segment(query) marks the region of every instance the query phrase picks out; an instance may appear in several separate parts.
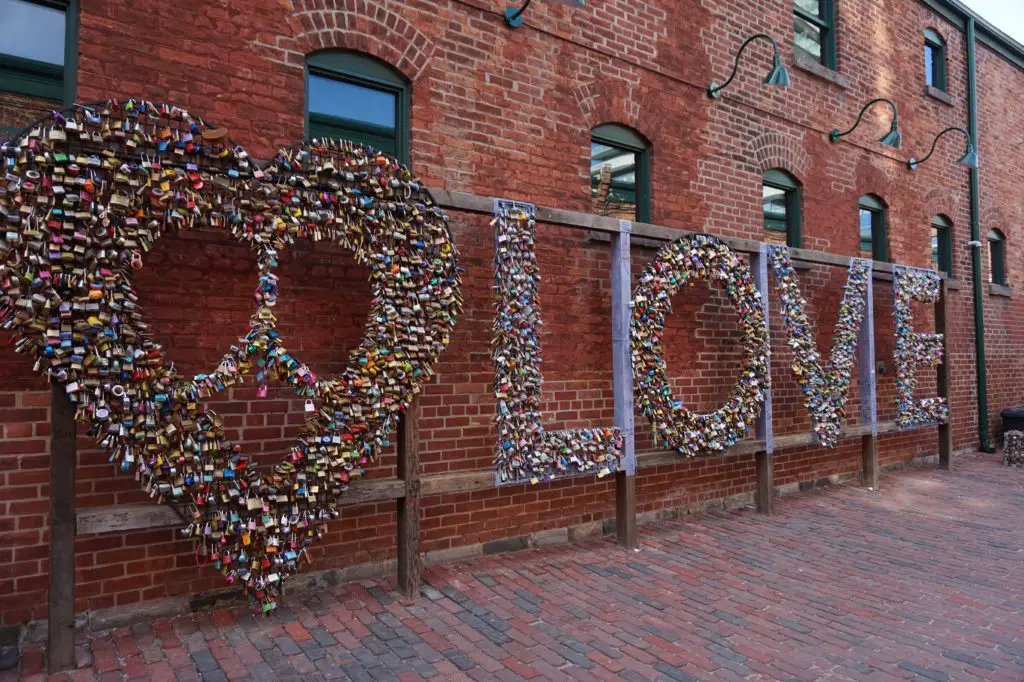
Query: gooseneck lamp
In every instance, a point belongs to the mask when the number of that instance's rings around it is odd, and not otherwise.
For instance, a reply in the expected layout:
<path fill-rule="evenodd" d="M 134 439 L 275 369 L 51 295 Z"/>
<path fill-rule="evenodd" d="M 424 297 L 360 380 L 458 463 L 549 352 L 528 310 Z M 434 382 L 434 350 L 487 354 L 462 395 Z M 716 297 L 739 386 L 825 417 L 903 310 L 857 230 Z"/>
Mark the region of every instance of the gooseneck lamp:
<path fill-rule="evenodd" d="M 532 0 L 526 0 L 521 7 L 517 8 L 513 6 L 506 7 L 504 13 L 505 21 L 510 28 L 520 28 L 523 24 L 523 14 L 532 2 Z"/>
<path fill-rule="evenodd" d="M 969 132 L 963 128 L 959 127 L 949 127 L 939 133 L 934 139 L 929 152 L 924 158 L 919 160 L 913 157 L 908 160 L 907 165 L 912 170 L 929 159 L 933 154 L 939 139 L 948 133 L 955 131 L 963 133 L 966 138 L 966 147 L 964 155 L 958 161 L 959 164 L 971 168 L 978 168 L 978 158 L 972 138 Z"/>
<path fill-rule="evenodd" d="M 775 40 L 765 33 L 758 33 L 747 39 L 740 48 L 734 61 L 732 72 L 724 84 L 718 85 L 714 80 L 710 83 L 706 91 L 708 96 L 714 98 L 720 98 L 722 92 L 735 78 L 742 55 L 747 46 L 754 41 L 760 39 L 769 41 L 773 49 L 773 67 L 764 80 L 764 84 L 784 87 L 788 87 L 790 83 L 789 73 L 782 63 L 779 47 Z"/>
<path fill-rule="evenodd" d="M 864 105 L 859 114 L 854 125 L 848 130 L 841 132 L 836 128 L 831 131 L 829 137 L 830 141 L 834 143 L 838 142 L 841 138 L 853 132 L 859 125 L 866 110 L 873 105 L 880 102 L 886 102 L 891 108 L 893 113 L 893 117 L 889 132 L 884 135 L 879 141 L 884 145 L 899 150 L 902 145 L 902 135 L 899 129 L 898 112 L 896 104 L 892 100 L 885 98 L 876 98 Z"/>

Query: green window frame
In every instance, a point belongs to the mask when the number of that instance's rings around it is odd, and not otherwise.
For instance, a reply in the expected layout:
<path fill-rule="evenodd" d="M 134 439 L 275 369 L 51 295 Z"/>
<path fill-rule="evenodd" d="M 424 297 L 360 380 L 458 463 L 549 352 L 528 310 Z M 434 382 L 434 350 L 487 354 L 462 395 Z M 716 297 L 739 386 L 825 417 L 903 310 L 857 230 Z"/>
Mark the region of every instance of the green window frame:
<path fill-rule="evenodd" d="M 800 248 L 802 243 L 801 186 L 794 176 L 781 169 L 770 169 L 764 173 L 762 180 L 762 202 L 765 229 L 771 231 L 785 232 L 787 246 Z M 780 190 L 783 194 L 782 207 L 785 213 L 784 217 L 779 217 L 778 212 L 772 210 L 772 205 L 776 206 Z"/>
<path fill-rule="evenodd" d="M 623 186 L 619 189 L 625 193 L 633 192 L 635 203 L 635 220 L 642 222 L 650 222 L 652 206 L 651 192 L 652 148 L 648 140 L 635 130 L 618 124 L 601 124 L 592 129 L 591 142 L 621 151 L 631 152 L 634 156 L 633 170 L 635 179 L 632 187 Z M 598 181 L 594 177 L 592 168 L 595 159 L 591 158 L 591 184 L 592 190 L 596 189 Z M 611 189 L 616 191 L 616 184 L 613 177 Z"/>
<path fill-rule="evenodd" d="M 794 0 L 794 47 L 815 61 L 832 70 L 836 70 L 836 15 L 835 0 Z M 816 47 L 819 55 L 809 51 L 799 43 L 795 36 L 805 35 L 808 30 L 817 32 Z"/>
<path fill-rule="evenodd" d="M 931 218 L 931 262 L 933 267 L 949 277 L 953 277 L 952 248 L 952 234 L 953 228 L 952 223 L 946 216 L 938 215 Z"/>
<path fill-rule="evenodd" d="M 999 229 L 990 229 L 988 233 L 990 268 L 990 282 L 994 284 L 1007 286 L 1006 258 L 1006 241 L 1005 236 Z"/>
<path fill-rule="evenodd" d="M 385 152 L 391 153 L 403 163 L 409 163 L 410 105 L 410 87 L 408 81 L 396 70 L 386 63 L 371 56 L 356 52 L 331 50 L 311 54 L 306 57 L 305 74 L 305 130 L 307 139 L 326 137 L 344 139 L 368 145 Z M 310 76 L 316 76 L 393 95 L 395 104 L 394 120 L 395 124 L 393 128 L 319 112 L 310 111 Z"/>
<path fill-rule="evenodd" d="M 889 262 L 888 235 L 888 207 L 882 199 L 876 195 L 871 194 L 860 197 L 858 205 L 859 211 L 860 253 L 865 256 L 869 251 L 873 260 L 883 262 Z"/>
<path fill-rule="evenodd" d="M 947 73 L 945 41 L 937 31 L 929 28 L 924 31 L 925 44 L 924 49 L 926 85 L 942 91 L 947 91 Z"/>
<path fill-rule="evenodd" d="M 16 0 L 22 3 L 42 6 L 63 12 L 65 17 L 64 64 L 59 65 L 4 53 L 0 45 L 0 91 L 62 102 L 66 106 L 73 104 L 76 99 L 78 51 L 79 0 Z"/>

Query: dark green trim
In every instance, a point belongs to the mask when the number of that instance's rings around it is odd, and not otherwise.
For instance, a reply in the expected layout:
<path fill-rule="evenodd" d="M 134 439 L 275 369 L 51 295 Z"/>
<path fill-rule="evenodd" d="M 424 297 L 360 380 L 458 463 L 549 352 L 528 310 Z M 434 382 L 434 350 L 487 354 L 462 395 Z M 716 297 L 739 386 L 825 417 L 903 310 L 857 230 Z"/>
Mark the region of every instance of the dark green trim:
<path fill-rule="evenodd" d="M 937 268 L 941 271 L 946 273 L 948 277 L 953 278 L 952 245 L 952 233 L 953 229 L 951 221 L 943 215 L 936 215 L 931 220 L 931 227 L 936 230 L 937 244 Z"/>
<path fill-rule="evenodd" d="M 770 169 L 763 174 L 763 184 L 778 189 L 785 191 L 786 213 L 786 222 L 765 219 L 765 229 L 776 231 L 785 231 L 787 244 L 790 248 L 802 248 L 802 189 L 799 183 L 792 175 L 781 169 Z"/>
<path fill-rule="evenodd" d="M 820 63 L 831 70 L 836 70 L 837 66 L 836 13 L 835 0 L 820 0 L 821 16 L 814 15 L 803 10 L 794 3 L 793 10 L 794 14 L 804 20 L 818 27 L 820 31 L 820 38 L 821 54 Z"/>
<path fill-rule="evenodd" d="M 1004 234 L 996 229 L 990 229 L 987 236 L 990 259 L 990 283 L 1007 286 L 1006 263 L 1006 240 Z"/>
<path fill-rule="evenodd" d="M 646 150 L 650 145 L 648 141 L 635 130 L 618 124 L 602 124 L 593 128 L 592 136 L 596 141 L 617 147 L 624 148 L 639 152 Z"/>
<path fill-rule="evenodd" d="M 927 73 L 927 59 L 926 62 L 926 84 L 944 92 L 947 90 L 947 59 L 945 41 L 937 31 L 929 28 L 924 30 L 925 50 L 932 49 L 932 73 Z M 929 76 L 932 82 L 928 82 Z"/>
<path fill-rule="evenodd" d="M 872 258 L 877 261 L 884 262 L 889 262 L 888 236 L 888 207 L 877 195 L 865 195 L 859 198 L 858 209 L 868 210 L 871 214 L 872 242 Z M 858 212 L 858 231 L 860 217 Z"/>
<path fill-rule="evenodd" d="M 618 124 L 601 124 L 592 129 L 591 140 L 598 143 L 634 152 L 636 156 L 635 170 L 636 186 L 636 219 L 640 222 L 651 222 L 652 208 L 652 201 L 651 182 L 653 162 L 651 145 L 639 132 Z"/>
<path fill-rule="evenodd" d="M 65 43 L 64 66 L 0 53 L 0 90 L 32 97 L 37 97 L 62 102 L 66 106 L 72 104 L 76 96 L 78 53 L 79 0 L 26 0 L 29 2 L 65 12 Z"/>
<path fill-rule="evenodd" d="M 984 292 L 982 276 L 981 248 L 971 248 L 973 301 L 974 307 L 977 410 L 980 450 L 987 452 L 994 452 L 989 435 L 987 379 L 984 319 Z M 976 55 L 976 30 L 974 17 L 969 15 L 966 19 L 967 73 L 968 85 L 968 113 L 970 138 L 978 145 L 978 117 Z M 970 203 L 971 241 L 980 242 L 980 170 L 977 166 L 970 169 Z"/>
<path fill-rule="evenodd" d="M 64 70 L 63 66 L 8 55 L 0 53 L 0 90 L 32 97 L 37 97 L 59 101 L 64 100 Z"/>
<path fill-rule="evenodd" d="M 79 51 L 80 0 L 68 0 L 66 12 L 65 44 L 64 85 L 63 100 L 65 106 L 71 106 L 77 100 L 77 91 Z"/>
<path fill-rule="evenodd" d="M 410 134 L 410 113 L 411 107 L 409 83 L 401 74 L 382 61 L 362 53 L 330 50 L 307 55 L 304 78 L 305 84 L 305 129 L 307 138 L 321 136 L 328 131 L 354 137 L 359 135 L 358 139 L 386 151 L 379 139 L 386 134 L 393 138 L 394 156 L 404 163 L 409 164 Z M 309 112 L 309 78 L 310 74 L 392 93 L 396 96 L 395 130 L 391 131 L 385 127 Z"/>
<path fill-rule="evenodd" d="M 977 25 L 975 30 L 977 41 L 1019 68 L 1024 69 L 1024 46 L 986 21 L 960 2 L 956 0 L 918 0 L 926 7 L 940 16 L 961 31 L 966 32 L 968 18 L 973 19 Z"/>

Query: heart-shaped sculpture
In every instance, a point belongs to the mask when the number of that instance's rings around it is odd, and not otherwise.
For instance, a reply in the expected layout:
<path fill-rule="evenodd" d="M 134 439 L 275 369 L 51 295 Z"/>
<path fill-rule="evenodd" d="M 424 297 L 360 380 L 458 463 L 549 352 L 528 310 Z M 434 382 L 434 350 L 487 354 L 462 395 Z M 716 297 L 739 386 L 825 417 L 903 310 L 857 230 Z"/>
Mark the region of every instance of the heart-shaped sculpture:
<path fill-rule="evenodd" d="M 398 417 L 432 374 L 432 367 L 447 344 L 461 304 L 459 268 L 446 217 L 408 170 L 388 156 L 349 142 L 319 141 L 282 150 L 262 169 L 220 132 L 179 108 L 136 100 L 111 101 L 52 116 L 0 148 L 0 322 L 15 333 L 15 349 L 36 357 L 36 368 L 62 383 L 77 407 L 76 416 L 124 471 L 133 470 L 152 497 L 187 509 L 192 521 L 182 532 L 198 538 L 197 555 L 272 610 L 282 581 L 309 558 L 307 547 L 323 533 L 323 521 L 337 517 L 338 498 L 386 444 Z M 210 373 L 183 379 L 148 332 L 131 277 L 143 264 L 143 255 L 162 234 L 188 228 L 219 228 L 251 246 L 260 269 L 249 330 Z M 288 351 L 276 329 L 277 255 L 300 238 L 346 246 L 371 272 L 372 304 L 364 337 L 338 377 L 318 377 Z M 218 417 L 202 400 L 243 380 L 252 371 L 263 392 L 267 379 L 285 382 L 306 399 L 306 426 L 284 459 L 267 475 L 258 474 L 239 445 L 228 442 Z"/>

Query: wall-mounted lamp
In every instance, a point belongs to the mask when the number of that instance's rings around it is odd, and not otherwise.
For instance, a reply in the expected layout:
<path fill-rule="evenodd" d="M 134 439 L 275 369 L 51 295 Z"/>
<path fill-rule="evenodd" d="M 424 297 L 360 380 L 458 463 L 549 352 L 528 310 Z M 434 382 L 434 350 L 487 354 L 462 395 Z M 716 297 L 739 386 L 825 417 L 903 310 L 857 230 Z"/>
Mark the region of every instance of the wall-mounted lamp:
<path fill-rule="evenodd" d="M 504 15 L 507 25 L 511 28 L 520 28 L 523 24 L 523 20 L 522 16 L 533 0 L 526 0 L 521 7 L 517 8 L 513 6 L 505 7 Z"/>
<path fill-rule="evenodd" d="M 866 110 L 875 103 L 882 102 L 889 104 L 892 109 L 893 117 L 889 132 L 880 139 L 881 144 L 885 145 L 897 150 L 901 148 L 902 144 L 902 137 L 899 127 L 897 105 L 892 101 L 885 98 L 876 98 L 864 105 L 859 114 L 854 125 L 848 130 L 841 132 L 836 128 L 831 131 L 829 137 L 830 141 L 834 143 L 839 141 L 843 137 L 854 131 L 858 126 Z"/>
<path fill-rule="evenodd" d="M 978 157 L 970 133 L 962 127 L 949 127 L 938 134 L 933 141 L 930 151 L 923 159 L 918 160 L 912 156 L 907 163 L 908 167 L 912 170 L 929 159 L 934 153 L 938 140 L 944 135 L 953 131 L 958 131 L 964 134 L 967 141 L 965 153 L 958 161 L 959 164 L 972 168 L 978 168 Z"/>
<path fill-rule="evenodd" d="M 755 40 L 762 39 L 769 41 L 773 49 L 773 67 L 764 80 L 764 84 L 786 87 L 790 85 L 789 73 L 782 63 L 779 48 L 775 40 L 766 34 L 760 33 L 752 36 L 745 41 L 740 48 L 735 59 L 732 72 L 724 84 L 720 85 L 713 81 L 709 85 L 706 92 L 709 97 L 720 98 L 722 92 L 733 80 L 737 73 L 739 62 L 746 47 Z"/>

